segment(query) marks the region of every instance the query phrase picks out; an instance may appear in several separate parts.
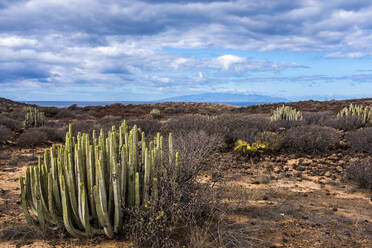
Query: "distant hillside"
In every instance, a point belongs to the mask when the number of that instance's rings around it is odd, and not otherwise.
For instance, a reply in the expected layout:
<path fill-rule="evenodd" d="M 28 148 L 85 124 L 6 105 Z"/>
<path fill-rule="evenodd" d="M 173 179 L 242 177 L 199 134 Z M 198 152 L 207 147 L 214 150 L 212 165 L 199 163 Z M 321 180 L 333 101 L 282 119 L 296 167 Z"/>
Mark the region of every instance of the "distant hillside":
<path fill-rule="evenodd" d="M 206 94 L 185 95 L 176 97 L 168 98 L 160 100 L 160 102 L 166 101 L 169 102 L 203 102 L 226 103 L 243 102 L 256 103 L 268 103 L 283 102 L 287 102 L 288 100 L 284 98 L 275 97 L 256 94 L 251 94 L 247 95 L 243 94 L 225 93 L 204 93 Z"/>

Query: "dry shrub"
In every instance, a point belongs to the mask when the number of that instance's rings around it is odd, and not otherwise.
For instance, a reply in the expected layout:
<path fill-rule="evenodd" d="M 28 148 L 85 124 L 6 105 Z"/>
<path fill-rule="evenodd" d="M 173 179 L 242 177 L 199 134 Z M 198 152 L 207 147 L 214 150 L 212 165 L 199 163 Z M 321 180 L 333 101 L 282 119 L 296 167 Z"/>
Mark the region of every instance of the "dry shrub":
<path fill-rule="evenodd" d="M 125 221 L 126 225 L 124 228 L 129 231 L 131 239 L 139 247 L 181 247 L 188 244 L 189 240 L 182 234 L 191 228 L 198 226 L 203 226 L 206 220 L 210 219 L 214 214 L 215 193 L 207 187 L 198 186 L 195 182 L 189 181 L 176 182 L 169 177 L 164 177 L 160 180 L 159 191 L 159 199 L 157 204 L 148 203 L 145 207 L 134 209 L 127 209 L 128 213 L 129 219 Z"/>
<path fill-rule="evenodd" d="M 103 128 L 106 132 L 107 131 L 112 129 L 112 126 L 120 126 L 121 122 L 123 121 L 122 117 L 118 116 L 106 115 L 99 120 L 96 125 L 97 129 Z"/>
<path fill-rule="evenodd" d="M 18 146 L 26 148 L 31 147 L 33 147 L 44 144 L 48 141 L 48 138 L 46 133 L 38 129 L 28 129 L 23 133 L 21 134 L 17 142 Z"/>
<path fill-rule="evenodd" d="M 41 111 L 44 112 L 45 116 L 51 118 L 51 117 L 55 117 L 60 111 L 60 109 L 56 107 L 43 107 L 42 106 Z"/>
<path fill-rule="evenodd" d="M 328 126 L 330 121 L 331 120 L 335 117 L 332 116 L 332 113 L 328 111 L 323 111 L 325 112 L 303 112 L 303 120 L 305 124 L 309 125 L 313 125 Z"/>
<path fill-rule="evenodd" d="M 141 119 L 129 120 L 128 119 L 127 124 L 131 127 L 135 125 L 140 128 L 140 130 L 144 132 L 148 135 L 153 135 L 157 133 L 161 128 L 161 124 L 159 120 L 151 118 L 147 118 L 145 119 Z"/>
<path fill-rule="evenodd" d="M 0 144 L 5 143 L 6 143 L 7 140 L 11 138 L 12 134 L 11 130 L 7 127 L 3 125 L 0 125 Z"/>
<path fill-rule="evenodd" d="M 188 133 L 174 134 L 174 150 L 180 152 L 182 159 L 181 176 L 175 179 L 174 174 L 174 165 L 165 164 L 165 168 L 159 174 L 159 198 L 156 204 L 149 202 L 143 208 L 135 209 L 127 209 L 129 218 L 126 221 L 126 230 L 129 230 L 130 235 L 135 244 L 141 247 L 179 247 L 186 245 L 190 242 L 184 234 L 188 230 L 192 227 L 201 226 L 214 215 L 216 203 L 216 195 L 210 185 L 198 183 L 197 178 L 200 174 L 200 171 L 204 168 L 203 163 L 210 154 L 219 147 L 222 138 L 215 135 L 209 135 L 202 131 L 192 131 Z M 167 160 L 167 156 L 163 159 Z"/>
<path fill-rule="evenodd" d="M 65 138 L 65 136 L 67 129 L 66 127 L 62 128 L 54 128 L 45 126 L 38 129 L 43 132 L 47 135 L 47 139 L 50 141 L 57 142 L 64 142 Z"/>
<path fill-rule="evenodd" d="M 94 122 L 92 121 L 88 121 L 78 120 L 72 123 L 72 128 L 74 135 L 77 135 L 78 132 L 85 133 L 90 133 L 94 128 Z"/>
<path fill-rule="evenodd" d="M 365 126 L 365 125 L 361 119 L 357 116 L 353 116 L 349 115 L 351 116 L 345 116 L 339 119 L 334 118 L 334 119 L 328 121 L 327 125 L 330 126 L 334 127 L 334 128 L 346 131 L 350 131 L 358 129 Z"/>
<path fill-rule="evenodd" d="M 268 118 L 253 116 L 246 116 L 235 114 L 225 114 L 218 116 L 215 120 L 215 124 L 216 122 L 218 132 L 223 133 L 226 144 L 232 144 L 239 139 L 241 139 L 250 143 L 254 141 L 254 138 L 258 132 L 266 131 L 270 123 Z"/>
<path fill-rule="evenodd" d="M 366 158 L 368 159 L 357 160 L 353 162 L 351 162 L 349 166 L 346 169 L 346 174 L 348 178 L 358 183 L 360 187 L 370 189 L 372 189 L 372 159 L 370 158 Z"/>
<path fill-rule="evenodd" d="M 20 121 L 14 120 L 5 116 L 1 116 L 0 119 L 0 125 L 2 125 L 12 130 L 18 130 L 22 128 L 22 122 Z"/>
<path fill-rule="evenodd" d="M 255 142 L 259 141 L 262 143 L 267 143 L 270 149 L 275 150 L 280 150 L 283 144 L 283 136 L 280 134 L 274 132 L 268 131 L 258 133 L 255 137 Z"/>
<path fill-rule="evenodd" d="M 350 142 L 352 150 L 356 151 L 357 152 L 366 152 L 372 154 L 372 128 L 365 128 L 363 129 L 362 129 L 346 133 L 346 139 Z"/>
<path fill-rule="evenodd" d="M 304 125 L 304 121 L 300 121 L 284 120 L 277 120 L 275 121 L 271 121 L 267 129 L 268 130 L 276 132 L 277 131 L 281 131 L 286 130 L 291 128 L 300 126 Z"/>
<path fill-rule="evenodd" d="M 169 120 L 162 127 L 161 132 L 165 134 L 170 133 L 168 132 L 186 133 L 190 131 L 198 131 L 203 130 L 209 133 L 213 133 L 217 132 L 216 127 L 215 120 L 212 118 L 200 115 L 188 115 L 186 116 L 185 116 Z"/>
<path fill-rule="evenodd" d="M 223 139 L 222 135 L 218 134 L 208 134 L 202 130 L 197 131 L 191 131 L 186 133 L 182 132 L 176 132 L 174 135 L 174 150 L 179 152 L 182 156 L 182 176 L 185 180 L 189 180 L 192 178 L 205 168 L 206 164 L 204 163 L 211 154 L 219 149 L 223 146 Z"/>
<path fill-rule="evenodd" d="M 285 132 L 283 147 L 286 151 L 292 152 L 309 153 L 317 153 L 328 152 L 332 148 L 338 143 L 340 139 L 338 134 L 336 130 L 332 128 L 328 127 L 324 127 L 313 125 L 307 125 L 303 126 L 294 127 L 289 129 Z"/>
<path fill-rule="evenodd" d="M 61 109 L 55 117 L 59 119 L 73 119 L 75 118 L 75 114 L 70 110 L 66 109 Z"/>

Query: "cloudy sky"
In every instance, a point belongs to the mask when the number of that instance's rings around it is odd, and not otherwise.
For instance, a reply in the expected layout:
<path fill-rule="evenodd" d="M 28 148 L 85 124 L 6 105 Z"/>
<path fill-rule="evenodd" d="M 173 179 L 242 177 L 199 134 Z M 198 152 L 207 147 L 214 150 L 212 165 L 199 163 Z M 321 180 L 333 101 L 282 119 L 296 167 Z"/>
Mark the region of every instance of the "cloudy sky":
<path fill-rule="evenodd" d="M 279 0 L 242 1 L 182 0 L 105 1 L 93 0 L 0 0 L 0 96 L 18 100 L 151 100 L 174 96 L 212 92 L 253 93 L 297 99 L 346 98 L 372 96 L 372 2 L 368 0 Z"/>

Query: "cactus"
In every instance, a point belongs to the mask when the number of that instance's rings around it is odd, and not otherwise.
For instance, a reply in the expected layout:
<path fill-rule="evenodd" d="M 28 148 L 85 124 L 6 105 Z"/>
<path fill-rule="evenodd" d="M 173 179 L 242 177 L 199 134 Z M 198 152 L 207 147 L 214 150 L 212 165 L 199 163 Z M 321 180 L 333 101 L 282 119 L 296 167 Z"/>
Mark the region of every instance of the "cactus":
<path fill-rule="evenodd" d="M 146 144 L 144 132 L 141 136 L 141 146 L 138 140 L 138 130 L 135 125 L 130 131 L 124 121 L 117 131 L 114 127 L 106 136 L 101 129 L 99 137 L 95 131 L 91 135 L 78 133 L 75 138 L 70 124 L 67 134 L 65 145 L 54 145 L 49 149 L 44 151 L 44 159 L 39 158 L 38 165 L 27 168 L 25 177 L 20 177 L 21 195 L 21 201 L 26 219 L 30 224 L 38 224 L 44 230 L 54 230 L 63 228 L 74 237 L 91 237 L 98 233 L 104 233 L 107 237 L 112 238 L 122 231 L 124 216 L 124 208 L 141 208 L 149 201 L 156 205 L 160 192 L 158 188 L 159 182 L 165 175 L 163 154 L 164 150 L 163 137 L 158 134 L 153 141 Z M 171 161 L 170 167 L 178 171 L 171 174 L 180 175 L 179 154 L 170 149 L 168 154 Z M 168 146 L 172 148 L 172 135 L 170 133 Z"/>
<path fill-rule="evenodd" d="M 287 106 L 283 105 L 275 109 L 271 117 L 271 121 L 284 120 L 295 121 L 299 121 L 303 119 L 303 117 L 301 111 L 297 111 L 297 110 L 289 106 Z"/>
<path fill-rule="evenodd" d="M 150 111 L 150 115 L 154 118 L 155 118 L 159 119 L 161 115 L 161 113 L 159 109 L 155 108 Z"/>
<path fill-rule="evenodd" d="M 45 117 L 44 112 L 40 112 L 37 108 L 33 107 L 26 107 L 25 110 L 25 119 L 24 124 L 25 128 L 39 127 L 44 125 L 46 120 Z"/>
<path fill-rule="evenodd" d="M 356 118 L 361 121 L 362 126 L 366 126 L 367 124 L 372 122 L 372 107 L 369 106 L 357 105 L 350 104 L 348 107 L 344 107 L 341 111 L 339 111 L 337 115 L 337 119 L 354 118 Z"/>

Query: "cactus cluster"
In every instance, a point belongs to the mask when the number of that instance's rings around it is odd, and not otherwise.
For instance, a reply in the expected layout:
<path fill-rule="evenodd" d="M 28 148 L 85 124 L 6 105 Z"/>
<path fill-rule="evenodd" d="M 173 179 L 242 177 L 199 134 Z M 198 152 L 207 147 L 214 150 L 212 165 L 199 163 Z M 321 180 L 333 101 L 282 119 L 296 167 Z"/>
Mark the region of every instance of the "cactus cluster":
<path fill-rule="evenodd" d="M 368 106 L 350 104 L 348 107 L 344 107 L 337 115 L 337 119 L 342 119 L 351 117 L 355 117 L 356 118 L 362 122 L 362 125 L 366 125 L 371 122 L 372 122 L 372 108 Z"/>
<path fill-rule="evenodd" d="M 44 112 L 40 112 L 36 107 L 26 107 L 25 110 L 25 119 L 24 124 L 25 128 L 39 127 L 44 125 L 46 120 L 45 117 Z"/>
<path fill-rule="evenodd" d="M 271 121 L 283 120 L 294 121 L 299 121 L 303 119 L 303 117 L 301 111 L 297 111 L 297 110 L 289 106 L 287 106 L 283 105 L 275 109 L 271 117 Z"/>
<path fill-rule="evenodd" d="M 98 233 L 103 233 L 110 238 L 122 231 L 125 208 L 139 208 L 149 204 L 155 205 L 159 198 L 158 182 L 165 170 L 165 163 L 172 168 L 172 175 L 177 179 L 180 173 L 180 169 L 178 165 L 179 155 L 173 151 L 172 134 L 169 134 L 168 157 L 164 157 L 164 138 L 158 133 L 152 142 L 146 143 L 145 134 L 140 132 L 135 125 L 130 131 L 124 120 L 118 130 L 114 126 L 106 135 L 101 128 L 99 136 L 94 130 L 91 135 L 78 133 L 77 137 L 73 137 L 71 124 L 66 135 L 66 141 L 64 145 L 54 146 L 44 151 L 44 159 L 39 158 L 38 166 L 27 167 L 25 178 L 21 177 L 20 180 L 22 203 L 24 214 L 28 222 L 40 225 L 43 230 L 54 230 L 64 228 L 74 237 L 90 237 Z"/>

